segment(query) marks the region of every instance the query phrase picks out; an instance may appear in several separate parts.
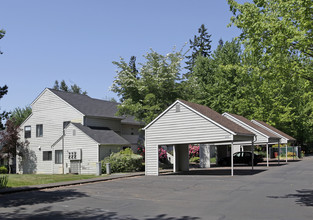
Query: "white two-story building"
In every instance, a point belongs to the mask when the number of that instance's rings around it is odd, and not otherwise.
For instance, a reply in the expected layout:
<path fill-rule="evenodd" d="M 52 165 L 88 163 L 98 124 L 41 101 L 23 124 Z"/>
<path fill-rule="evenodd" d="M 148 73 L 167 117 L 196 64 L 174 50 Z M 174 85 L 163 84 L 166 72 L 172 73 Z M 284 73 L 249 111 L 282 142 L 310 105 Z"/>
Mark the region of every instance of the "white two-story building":
<path fill-rule="evenodd" d="M 46 88 L 31 104 L 32 110 L 32 114 L 25 120 L 21 126 L 22 131 L 21 136 L 22 140 L 26 140 L 30 143 L 28 152 L 21 158 L 17 158 L 17 173 L 33 173 L 58 174 L 67 173 L 96 174 L 97 170 L 97 163 L 107 156 L 114 152 L 120 151 L 124 147 L 137 147 L 139 139 L 139 131 L 144 125 L 136 121 L 131 117 L 126 117 L 116 116 L 117 108 L 118 103 L 91 98 L 89 96 L 67 92 L 60 91 Z"/>

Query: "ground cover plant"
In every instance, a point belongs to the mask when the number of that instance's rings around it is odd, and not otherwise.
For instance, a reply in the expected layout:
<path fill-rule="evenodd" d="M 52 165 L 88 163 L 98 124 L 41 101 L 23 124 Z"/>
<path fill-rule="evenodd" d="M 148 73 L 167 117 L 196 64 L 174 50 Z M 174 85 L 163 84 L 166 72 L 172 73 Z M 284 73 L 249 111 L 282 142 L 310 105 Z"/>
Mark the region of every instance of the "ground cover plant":
<path fill-rule="evenodd" d="M 29 186 L 34 185 L 51 183 L 58 182 L 68 181 L 85 179 L 94 178 L 97 176 L 93 175 L 84 175 L 64 174 L 52 174 L 54 175 L 46 174 L 9 174 L 8 177 L 7 187 L 14 187 Z"/>
<path fill-rule="evenodd" d="M 0 178 L 0 188 L 5 188 L 7 185 L 8 179 L 8 175 L 1 175 Z"/>

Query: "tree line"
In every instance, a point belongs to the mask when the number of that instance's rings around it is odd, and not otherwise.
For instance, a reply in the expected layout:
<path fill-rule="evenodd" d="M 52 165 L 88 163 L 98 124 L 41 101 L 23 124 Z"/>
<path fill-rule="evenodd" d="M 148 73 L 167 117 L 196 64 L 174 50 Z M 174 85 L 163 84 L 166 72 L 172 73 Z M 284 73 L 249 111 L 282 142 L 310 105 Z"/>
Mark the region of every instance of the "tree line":
<path fill-rule="evenodd" d="M 132 57 L 129 63 L 122 59 L 113 63 L 118 69 L 111 90 L 119 96 L 121 103 L 118 113 L 122 115 L 127 114 L 133 115 L 139 120 L 149 123 L 178 98 L 183 99 L 207 106 L 220 113 L 226 112 L 238 114 L 248 118 L 262 120 L 295 137 L 298 143 L 307 148 L 313 146 L 313 65 L 312 61 L 313 53 L 313 22 L 312 18 L 313 10 L 313 2 L 301 0 L 256 0 L 252 3 L 240 4 L 233 0 L 227 0 L 233 15 L 230 24 L 239 28 L 243 32 L 236 38 L 225 42 L 221 39 L 216 49 L 211 51 L 211 36 L 205 26 L 201 24 L 197 34 L 189 42 L 189 51 L 175 50 L 165 55 L 160 54 L 152 50 L 143 56 L 144 62 L 136 65 L 136 57 Z"/>
<path fill-rule="evenodd" d="M 227 0 L 232 14 L 229 26 L 233 25 L 241 30 L 241 35 L 230 41 L 220 40 L 216 49 L 212 51 L 211 42 L 211 36 L 204 24 L 200 26 L 197 33 L 189 41 L 189 48 L 173 49 L 170 53 L 163 55 L 151 49 L 143 58 L 144 62 L 136 64 L 136 56 L 131 56 L 129 63 L 123 59 L 112 62 L 118 69 L 111 90 L 119 96 L 120 102 L 118 114 L 123 115 L 134 115 L 136 119 L 149 123 L 178 98 L 205 105 L 220 113 L 226 112 L 238 114 L 250 119 L 262 120 L 295 137 L 300 145 L 307 147 L 313 147 L 313 49 L 313 22 L 312 18 L 313 10 L 313 2 L 302 0 L 255 0 L 251 3 L 240 4 L 234 0 Z M 53 88 L 63 91 L 87 94 L 80 87 L 75 84 L 69 87 L 63 80 L 60 84 L 57 80 Z M 15 110 L 14 115 L 25 115 L 30 114 L 28 108 Z M 0 87 L 0 99 L 8 92 L 7 85 Z M 8 116 L 7 111 L 0 114 L 1 119 Z M 0 30 L 0 40 L 5 34 L 5 30 Z"/>

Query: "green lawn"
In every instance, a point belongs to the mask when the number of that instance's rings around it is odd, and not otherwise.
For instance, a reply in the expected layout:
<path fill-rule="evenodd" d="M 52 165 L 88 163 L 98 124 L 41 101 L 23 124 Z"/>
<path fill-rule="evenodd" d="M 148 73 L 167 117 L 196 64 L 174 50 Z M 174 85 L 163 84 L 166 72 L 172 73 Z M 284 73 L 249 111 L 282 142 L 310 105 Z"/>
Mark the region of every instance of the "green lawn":
<path fill-rule="evenodd" d="M 50 183 L 67 181 L 84 179 L 88 179 L 98 177 L 94 175 L 86 175 L 60 174 L 51 175 L 41 174 L 9 174 L 8 182 L 7 187 L 15 187 L 26 186 L 42 184 Z"/>

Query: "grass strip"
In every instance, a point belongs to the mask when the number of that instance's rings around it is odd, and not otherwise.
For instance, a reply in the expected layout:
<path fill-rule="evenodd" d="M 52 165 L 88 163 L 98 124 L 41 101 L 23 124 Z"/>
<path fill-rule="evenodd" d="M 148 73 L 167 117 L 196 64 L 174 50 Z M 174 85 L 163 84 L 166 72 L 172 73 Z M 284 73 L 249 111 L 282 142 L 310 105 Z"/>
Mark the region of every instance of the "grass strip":
<path fill-rule="evenodd" d="M 8 180 L 7 187 L 17 187 L 35 185 L 51 183 L 69 181 L 77 180 L 94 178 L 98 176 L 92 175 L 85 175 L 65 174 L 55 174 L 51 175 L 47 174 L 9 174 L 8 176 Z"/>

